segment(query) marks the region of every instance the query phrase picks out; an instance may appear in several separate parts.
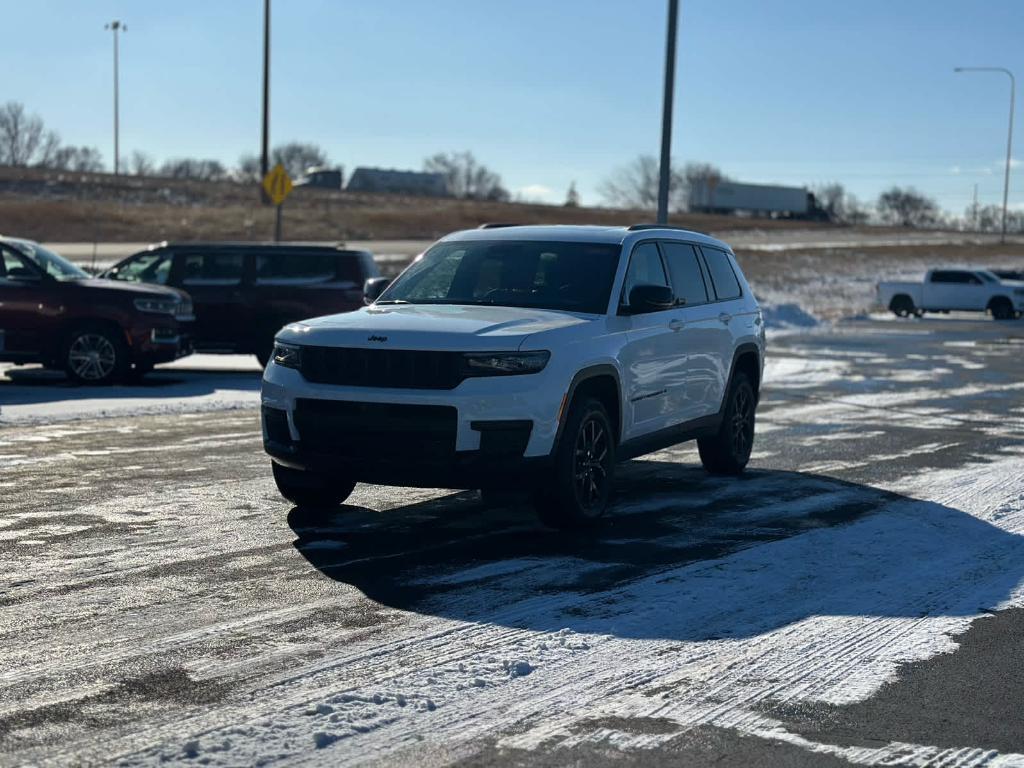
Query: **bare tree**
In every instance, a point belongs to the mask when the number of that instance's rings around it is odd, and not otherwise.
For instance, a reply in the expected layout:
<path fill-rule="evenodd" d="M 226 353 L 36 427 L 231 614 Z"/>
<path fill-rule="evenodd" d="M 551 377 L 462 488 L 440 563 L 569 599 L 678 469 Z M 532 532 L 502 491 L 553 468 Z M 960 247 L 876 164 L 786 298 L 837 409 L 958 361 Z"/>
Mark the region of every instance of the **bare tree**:
<path fill-rule="evenodd" d="M 261 160 L 259 156 L 252 154 L 245 154 L 240 157 L 235 172 L 235 176 L 238 181 L 247 182 L 259 182 L 261 174 Z"/>
<path fill-rule="evenodd" d="M 600 184 L 598 191 L 604 201 L 611 205 L 624 208 L 652 209 L 657 207 L 659 171 L 658 159 L 650 155 L 641 155 L 629 164 L 616 170 Z"/>
<path fill-rule="evenodd" d="M 138 176 L 153 176 L 157 168 L 151 156 L 146 153 L 136 149 L 132 154 L 129 163 L 125 164 L 129 167 L 132 174 Z"/>
<path fill-rule="evenodd" d="M 939 210 L 935 201 L 912 188 L 901 188 L 895 186 L 879 195 L 877 206 L 879 214 L 886 222 L 909 227 L 916 227 L 927 226 L 936 222 L 939 216 Z"/>
<path fill-rule="evenodd" d="M 564 206 L 567 207 L 579 207 L 580 203 L 580 196 L 576 187 L 575 181 L 572 181 L 567 191 Z"/>
<path fill-rule="evenodd" d="M 104 170 L 102 156 L 97 148 L 84 146 L 79 147 L 65 146 L 57 149 L 49 166 L 55 169 L 87 173 L 98 173 Z"/>
<path fill-rule="evenodd" d="M 641 155 L 629 164 L 616 170 L 602 182 L 598 190 L 604 201 L 611 205 L 625 208 L 654 209 L 657 205 L 659 174 L 659 162 L 653 155 Z M 682 210 L 687 207 L 690 187 L 695 183 L 711 181 L 715 183 L 727 177 L 713 164 L 690 162 L 681 167 L 673 166 L 670 175 L 670 194 L 669 205 L 672 210 Z"/>
<path fill-rule="evenodd" d="M 0 164 L 16 166 L 26 166 L 38 162 L 43 157 L 51 159 L 59 144 L 59 138 L 56 134 L 46 131 L 42 119 L 37 115 L 27 113 L 23 104 L 11 101 L 0 106 Z"/>
<path fill-rule="evenodd" d="M 314 143 L 290 142 L 274 148 L 271 154 L 272 164 L 280 163 L 293 180 L 305 174 L 308 168 L 329 165 L 329 160 L 325 151 Z"/>
<path fill-rule="evenodd" d="M 846 221 L 846 189 L 839 183 L 834 182 L 830 183 L 815 185 L 812 189 L 817 206 L 823 211 L 830 221 L 841 222 Z"/>
<path fill-rule="evenodd" d="M 159 175 L 175 178 L 205 181 L 215 181 L 227 178 L 227 169 L 219 161 L 212 159 L 179 158 L 166 161 L 161 165 Z"/>
<path fill-rule="evenodd" d="M 477 161 L 471 152 L 439 153 L 424 160 L 424 171 L 432 173 L 439 173 L 445 176 L 449 193 L 458 198 L 507 201 L 510 197 L 509 192 L 503 186 L 501 177 Z"/>
<path fill-rule="evenodd" d="M 978 206 L 976 209 L 973 204 L 967 208 L 966 217 L 969 226 L 973 227 L 982 232 L 1001 232 L 1002 216 L 1002 207 L 997 205 Z M 1007 216 L 1007 231 L 1017 232 L 1024 231 L 1024 211 L 1016 211 L 1010 210 Z"/>
<path fill-rule="evenodd" d="M 42 167 L 51 167 L 60 149 L 60 138 L 58 134 L 52 131 L 46 131 L 44 135 L 35 159 L 35 165 Z"/>

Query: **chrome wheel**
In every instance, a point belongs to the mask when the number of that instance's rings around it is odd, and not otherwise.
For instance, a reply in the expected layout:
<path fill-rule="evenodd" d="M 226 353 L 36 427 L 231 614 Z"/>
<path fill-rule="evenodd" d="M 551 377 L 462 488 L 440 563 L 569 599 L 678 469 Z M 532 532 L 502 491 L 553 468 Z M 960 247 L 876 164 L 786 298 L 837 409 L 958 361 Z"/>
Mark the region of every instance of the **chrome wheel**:
<path fill-rule="evenodd" d="M 68 364 L 75 376 L 84 381 L 101 381 L 107 379 L 114 371 L 117 365 L 117 352 L 113 343 L 105 335 L 98 333 L 84 333 L 74 338 L 68 349 Z"/>
<path fill-rule="evenodd" d="M 735 391 L 730 427 L 733 452 L 737 459 L 744 461 L 748 458 L 752 448 L 754 429 L 754 404 L 749 388 L 739 386 Z"/>
<path fill-rule="evenodd" d="M 599 514 L 603 511 L 606 495 L 611 456 L 608 433 L 603 424 L 596 418 L 589 418 L 581 424 L 577 436 L 574 453 L 573 473 L 576 496 L 581 508 L 587 516 Z"/>

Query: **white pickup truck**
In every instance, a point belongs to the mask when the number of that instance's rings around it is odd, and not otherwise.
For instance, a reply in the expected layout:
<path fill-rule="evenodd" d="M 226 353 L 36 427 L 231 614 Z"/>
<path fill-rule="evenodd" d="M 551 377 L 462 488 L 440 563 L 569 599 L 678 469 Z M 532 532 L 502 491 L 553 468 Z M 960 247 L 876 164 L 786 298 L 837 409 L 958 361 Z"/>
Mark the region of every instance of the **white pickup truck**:
<path fill-rule="evenodd" d="M 973 311 L 990 312 L 996 320 L 1009 320 L 1019 316 L 1024 312 L 1024 282 L 1018 281 L 1002 280 L 990 271 L 982 269 L 937 269 L 927 272 L 924 282 L 881 282 L 877 286 L 879 304 L 889 309 L 900 318 L 912 315 L 920 316 L 925 312 Z"/>

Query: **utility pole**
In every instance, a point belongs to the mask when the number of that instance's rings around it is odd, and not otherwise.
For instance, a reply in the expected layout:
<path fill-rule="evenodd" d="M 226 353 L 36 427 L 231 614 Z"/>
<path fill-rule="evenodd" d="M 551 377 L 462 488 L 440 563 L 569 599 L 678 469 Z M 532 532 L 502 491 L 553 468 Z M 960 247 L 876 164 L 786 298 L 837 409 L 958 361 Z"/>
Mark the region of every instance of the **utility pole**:
<path fill-rule="evenodd" d="M 115 20 L 105 25 L 105 29 L 112 30 L 113 34 L 113 58 L 114 98 L 114 158 L 113 167 L 115 176 L 119 175 L 119 163 L 120 159 L 119 150 L 119 31 L 127 32 L 127 27 L 122 22 Z"/>
<path fill-rule="evenodd" d="M 1009 69 L 1002 67 L 958 67 L 953 70 L 957 73 L 970 72 L 999 72 L 1007 75 L 1010 81 L 1009 123 L 1004 178 L 1004 186 L 1002 219 L 1000 243 L 1006 243 L 1008 198 L 1012 151 L 1013 126 L 1015 105 L 1015 79 L 1013 74 Z"/>
<path fill-rule="evenodd" d="M 666 224 L 668 220 L 668 202 L 671 171 L 671 142 L 676 43 L 678 0 L 669 0 L 663 104 L 661 150 L 659 180 L 657 224 Z"/>
<path fill-rule="evenodd" d="M 262 138 L 261 161 L 261 179 L 265 177 L 269 170 L 269 88 L 270 66 L 270 0 L 264 0 L 264 28 L 263 51 L 263 84 L 262 107 Z"/>

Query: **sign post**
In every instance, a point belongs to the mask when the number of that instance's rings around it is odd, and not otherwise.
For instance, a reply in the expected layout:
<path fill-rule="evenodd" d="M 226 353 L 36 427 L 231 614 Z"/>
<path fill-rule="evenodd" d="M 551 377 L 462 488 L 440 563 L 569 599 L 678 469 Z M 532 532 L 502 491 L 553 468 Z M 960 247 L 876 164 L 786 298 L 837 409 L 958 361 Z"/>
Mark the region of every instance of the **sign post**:
<path fill-rule="evenodd" d="M 282 217 L 282 206 L 284 201 L 293 189 L 293 183 L 282 165 L 279 163 L 267 173 L 262 182 L 262 187 L 268 198 L 276 207 L 275 242 L 281 241 Z"/>

